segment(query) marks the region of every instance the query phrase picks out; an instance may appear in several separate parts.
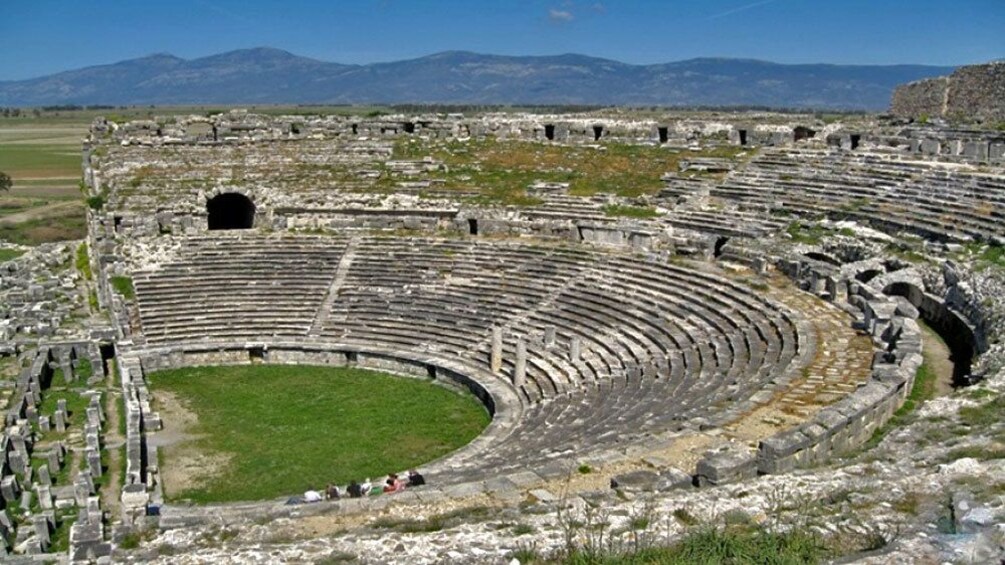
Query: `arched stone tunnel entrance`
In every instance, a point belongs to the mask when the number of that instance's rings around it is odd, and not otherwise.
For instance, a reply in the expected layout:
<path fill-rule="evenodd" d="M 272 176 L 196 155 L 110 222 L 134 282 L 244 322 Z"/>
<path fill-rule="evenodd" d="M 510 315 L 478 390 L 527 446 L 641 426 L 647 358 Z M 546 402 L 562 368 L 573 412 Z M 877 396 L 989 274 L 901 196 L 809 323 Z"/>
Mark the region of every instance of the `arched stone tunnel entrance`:
<path fill-rule="evenodd" d="M 247 196 L 237 193 L 223 193 L 207 200 L 208 230 L 215 230 L 249 229 L 253 227 L 256 208 L 254 204 Z"/>

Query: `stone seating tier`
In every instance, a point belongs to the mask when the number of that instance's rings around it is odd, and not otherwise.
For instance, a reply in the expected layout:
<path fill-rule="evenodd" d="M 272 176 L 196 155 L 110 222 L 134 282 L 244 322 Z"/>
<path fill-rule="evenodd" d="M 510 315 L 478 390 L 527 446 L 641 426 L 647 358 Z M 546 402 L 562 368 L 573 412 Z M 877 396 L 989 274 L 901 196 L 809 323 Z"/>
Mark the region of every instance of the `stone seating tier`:
<path fill-rule="evenodd" d="M 711 196 L 748 205 L 753 204 L 808 213 L 835 215 L 867 221 L 886 227 L 910 230 L 930 237 L 964 239 L 968 237 L 988 238 L 1005 234 L 1002 220 L 1005 216 L 1005 183 L 974 168 L 916 160 L 905 160 L 889 155 L 831 150 L 793 149 L 770 149 L 754 159 L 743 169 L 732 172 L 726 180 L 710 189 Z"/>
<path fill-rule="evenodd" d="M 693 417 L 711 417 L 798 369 L 806 352 L 806 337 L 798 315 L 744 287 L 717 276 L 631 256 L 569 248 L 478 241 L 364 237 L 244 236 L 187 237 L 174 259 L 134 274 L 142 328 L 148 343 L 169 345 L 213 339 L 246 342 L 292 339 L 316 340 L 366 350 L 398 351 L 475 367 L 481 375 L 490 371 L 492 329 L 503 329 L 502 365 L 495 378 L 514 386 L 526 413 L 512 434 L 497 442 L 485 460 L 451 463 L 459 476 L 493 465 L 516 470 L 532 453 L 556 455 L 609 446 L 611 433 L 633 438 L 682 426 Z M 527 360 L 523 381 L 517 382 L 515 359 L 518 339 L 526 346 Z M 573 340 L 579 343 L 579 357 L 571 357 Z"/>

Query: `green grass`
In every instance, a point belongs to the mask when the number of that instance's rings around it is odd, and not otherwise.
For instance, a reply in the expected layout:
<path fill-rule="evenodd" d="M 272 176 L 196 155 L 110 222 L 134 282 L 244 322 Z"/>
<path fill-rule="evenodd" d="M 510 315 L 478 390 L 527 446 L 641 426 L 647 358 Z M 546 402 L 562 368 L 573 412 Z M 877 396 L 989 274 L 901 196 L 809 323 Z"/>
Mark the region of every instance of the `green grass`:
<path fill-rule="evenodd" d="M 935 384 L 938 376 L 926 361 L 921 364 L 916 373 L 913 386 L 904 402 L 885 425 L 875 431 L 868 441 L 863 445 L 862 449 L 867 451 L 877 446 L 890 431 L 909 422 L 912 414 L 922 403 L 934 397 L 936 390 Z"/>
<path fill-rule="evenodd" d="M 85 280 L 92 281 L 93 276 L 89 260 L 88 250 L 86 242 L 82 242 L 77 248 L 75 258 L 75 265 L 77 269 L 81 274 Z"/>
<path fill-rule="evenodd" d="M 128 300 L 135 298 L 135 291 L 132 279 L 125 276 L 114 276 L 110 278 L 110 282 L 115 291 Z"/>
<path fill-rule="evenodd" d="M 799 221 L 794 221 L 787 226 L 786 231 L 794 243 L 801 243 L 809 245 L 817 245 L 821 243 L 823 237 L 831 232 L 820 226 L 816 225 L 806 227 Z"/>
<path fill-rule="evenodd" d="M 86 215 L 82 209 L 66 211 L 55 216 L 31 220 L 11 225 L 7 224 L 0 225 L 0 239 L 23 245 L 36 245 L 44 243 L 84 238 L 86 234 Z"/>
<path fill-rule="evenodd" d="M 744 149 L 730 146 L 717 147 L 699 151 L 672 152 L 663 147 L 605 142 L 602 149 L 586 146 L 547 144 L 525 141 L 500 141 L 491 139 L 428 144 L 410 139 L 402 139 L 395 144 L 395 159 L 415 159 L 430 156 L 445 163 L 448 170 L 430 174 L 430 178 L 442 180 L 445 188 L 475 188 L 488 198 L 505 204 L 524 205 L 519 199 L 526 198 L 525 188 L 536 181 L 569 183 L 569 194 L 587 196 L 602 193 L 630 197 L 657 193 L 665 184 L 659 179 L 665 172 L 678 170 L 679 160 L 698 156 L 736 158 Z"/>
<path fill-rule="evenodd" d="M 76 376 L 80 379 L 85 380 L 89 378 L 93 375 L 93 368 L 91 363 L 88 358 L 80 358 L 77 363 L 76 372 Z"/>
<path fill-rule="evenodd" d="M 10 174 L 16 186 L 19 179 L 24 178 L 51 177 L 61 176 L 73 178 L 75 183 L 80 174 L 81 166 L 81 151 L 79 141 L 75 144 L 47 144 L 11 143 L 3 144 L 0 153 L 0 169 Z"/>
<path fill-rule="evenodd" d="M 829 552 L 824 540 L 808 530 L 794 530 L 786 532 L 774 532 L 763 528 L 746 526 L 721 528 L 706 526 L 687 533 L 680 541 L 668 546 L 644 548 L 640 550 L 621 553 L 602 551 L 575 550 L 559 562 L 569 565 L 621 565 L 666 564 L 695 565 L 727 564 L 736 565 L 745 564 L 756 565 L 809 564 L 822 562 Z"/>
<path fill-rule="evenodd" d="M 605 215 L 615 217 L 644 218 L 652 218 L 660 215 L 654 207 L 644 207 L 624 205 L 612 205 L 604 206 L 604 211 Z"/>
<path fill-rule="evenodd" d="M 469 443 L 491 420 L 484 407 L 473 397 L 414 379 L 399 378 L 366 370 L 305 366 L 256 365 L 221 367 L 197 367 L 152 373 L 149 378 L 156 399 L 156 390 L 173 391 L 198 418 L 198 425 L 187 433 L 206 434 L 194 444 L 199 453 L 221 454 L 231 458 L 225 470 L 198 487 L 178 494 L 175 498 L 206 502 L 266 499 L 303 492 L 309 487 L 321 488 L 330 481 L 345 484 L 351 479 L 378 478 L 429 461 Z M 171 449 L 163 455 L 166 469 L 172 465 Z"/>
<path fill-rule="evenodd" d="M 69 513 L 58 519 L 57 526 L 50 539 L 51 543 L 49 551 L 52 553 L 64 553 L 68 551 L 69 545 L 70 530 L 77 518 L 73 513 Z"/>
<path fill-rule="evenodd" d="M 0 249 L 0 262 L 8 261 L 16 258 L 22 255 L 24 252 L 20 250 L 16 249 Z"/>

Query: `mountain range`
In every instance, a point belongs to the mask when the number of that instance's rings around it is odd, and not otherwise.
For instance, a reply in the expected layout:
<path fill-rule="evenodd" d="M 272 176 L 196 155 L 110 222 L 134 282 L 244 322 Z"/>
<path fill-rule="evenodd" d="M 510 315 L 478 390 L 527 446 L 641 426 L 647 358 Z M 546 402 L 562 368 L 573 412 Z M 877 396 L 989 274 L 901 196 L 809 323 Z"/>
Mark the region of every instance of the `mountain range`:
<path fill-rule="evenodd" d="M 281 104 L 557 104 L 663 106 L 751 106 L 882 111 L 888 108 L 894 87 L 905 82 L 952 73 L 953 67 L 913 65 L 878 66 L 814 64 L 787 65 L 749 59 L 703 58 L 643 66 L 575 54 L 551 56 L 504 56 L 451 51 L 408 60 L 360 65 L 341 64 L 302 57 L 279 49 L 264 47 L 234 51 L 188 60 L 164 53 L 25 80 L 0 81 L 0 106 L 92 105 Z"/>

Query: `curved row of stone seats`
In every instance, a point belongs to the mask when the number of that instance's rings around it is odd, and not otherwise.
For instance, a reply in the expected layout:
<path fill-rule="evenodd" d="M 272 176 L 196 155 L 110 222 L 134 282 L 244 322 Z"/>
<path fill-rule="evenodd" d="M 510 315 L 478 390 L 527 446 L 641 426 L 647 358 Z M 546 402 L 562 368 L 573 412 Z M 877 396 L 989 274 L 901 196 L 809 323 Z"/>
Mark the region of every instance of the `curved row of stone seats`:
<path fill-rule="evenodd" d="M 588 220 L 596 222 L 609 222 L 617 219 L 605 213 L 602 202 L 595 199 L 584 197 L 560 195 L 548 195 L 541 203 L 521 210 L 521 215 L 533 219 L 557 219 Z"/>
<path fill-rule="evenodd" d="M 143 328 L 161 328 L 154 341 L 172 342 L 210 338 L 255 341 L 275 336 L 277 318 L 243 314 L 230 320 L 199 317 L 235 289 L 231 286 L 198 285 L 203 278 L 233 271 L 231 279 L 268 291 L 250 296 L 259 302 L 256 312 L 303 310 L 290 332 L 304 334 L 315 319 L 321 330 L 310 338 L 357 348 L 405 352 L 473 366 L 482 374 L 490 372 L 492 328 L 500 327 L 504 335 L 500 379 L 513 383 L 518 338 L 528 350 L 525 378 L 517 390 L 526 411 L 515 431 L 478 460 L 449 462 L 457 480 L 490 468 L 513 469 L 539 458 L 610 447 L 613 435 L 625 440 L 684 426 L 690 418 L 713 418 L 728 405 L 733 407 L 793 371 L 807 352 L 806 329 L 795 314 L 739 285 L 713 275 L 635 257 L 584 250 L 461 240 L 400 239 L 365 237 L 356 239 L 289 237 L 191 238 L 176 262 L 136 276 Z M 326 275 L 312 296 L 284 294 L 273 282 L 283 282 L 287 264 L 297 269 L 322 268 Z M 267 264 L 271 245 L 275 247 L 276 269 L 239 268 L 256 253 Z M 574 340 L 580 345 L 577 358 L 570 355 Z"/>
<path fill-rule="evenodd" d="M 973 237 L 986 238 L 1003 235 L 1002 220 L 1005 216 L 1005 187 L 993 177 L 971 168 L 917 160 L 903 160 L 887 155 L 840 151 L 775 149 L 767 151 L 754 159 L 742 170 L 732 173 L 728 179 L 710 190 L 711 196 L 811 213 L 836 214 L 921 233 L 928 236 L 960 238 Z"/>
<path fill-rule="evenodd" d="M 339 238 L 287 237 L 207 236 L 188 238 L 175 260 L 156 269 L 137 272 L 134 276 L 143 333 L 149 343 L 211 337 L 233 337 L 256 338 L 307 334 L 329 287 L 347 241 Z"/>
<path fill-rule="evenodd" d="M 503 374 L 512 379 L 516 337 L 522 338 L 528 347 L 527 381 L 522 391 L 528 402 L 550 397 L 611 375 L 624 375 L 634 368 L 654 375 L 661 364 L 665 372 L 703 367 L 706 372 L 717 372 L 732 377 L 749 371 L 745 363 L 763 361 L 768 346 L 745 333 L 780 342 L 783 331 L 771 328 L 770 316 L 743 313 L 743 302 L 719 303 L 718 292 L 737 296 L 736 289 L 715 287 L 683 269 L 654 273 L 646 283 L 639 280 L 642 264 L 603 263 L 589 256 L 570 259 L 552 251 L 545 256 L 549 266 L 545 274 L 531 265 L 542 259 L 539 250 L 520 249 L 521 256 L 502 246 L 475 246 L 462 242 L 430 242 L 404 251 L 388 249 L 400 244 L 378 241 L 360 244 L 352 267 L 321 335 L 340 342 L 388 341 L 441 353 L 460 354 L 474 347 L 473 356 L 488 364 L 490 346 L 485 337 L 493 325 L 507 325 L 511 337 L 505 344 Z M 504 274 L 484 270 L 509 261 L 525 267 Z M 567 359 L 572 338 L 582 341 L 581 360 Z M 666 291 L 671 281 L 690 294 L 686 297 L 670 298 Z M 549 326 L 555 328 L 555 344 L 540 344 Z M 546 277 L 557 273 L 570 282 L 558 286 Z M 728 312 L 745 323 L 743 332 L 724 312 Z M 597 274 L 611 271 L 625 276 Z"/>
<path fill-rule="evenodd" d="M 762 366 L 787 365 L 797 347 L 792 324 L 741 289 L 683 269 L 571 250 L 444 241 L 362 239 L 330 310 L 319 336 L 339 342 L 380 342 L 442 354 L 473 355 L 488 364 L 488 335 L 492 326 L 509 324 L 509 333 L 525 340 L 529 352 L 527 378 L 521 393 L 530 403 L 614 376 L 717 375 L 736 385 L 741 375 L 762 373 Z M 207 337 L 266 338 L 287 333 L 303 334 L 314 320 L 338 253 L 345 245 L 325 246 L 332 255 L 319 262 L 302 256 L 318 252 L 317 246 L 284 241 L 285 250 L 267 255 L 281 258 L 282 273 L 251 269 L 239 275 L 230 273 L 245 263 L 244 253 L 258 253 L 272 241 L 251 239 L 243 248 L 238 239 L 194 239 L 180 262 L 167 265 L 155 275 L 137 276 L 141 317 L 149 342 Z M 313 295 L 304 292 L 291 299 L 291 276 L 315 280 Z M 503 374 L 512 379 L 515 344 L 511 338 L 505 346 Z M 319 278 L 290 268 L 295 264 L 329 269 Z M 558 343 L 539 345 L 533 338 L 542 334 L 554 327 Z M 580 359 L 568 359 L 568 350 L 574 337 L 582 343 Z M 229 273 L 224 279 L 203 284 L 216 271 Z"/>
<path fill-rule="evenodd" d="M 784 222 L 767 217 L 763 214 L 736 210 L 724 211 L 710 211 L 694 209 L 676 209 L 661 220 L 677 228 L 680 228 L 730 237 L 737 237 L 758 238 L 777 231 L 785 226 Z"/>

